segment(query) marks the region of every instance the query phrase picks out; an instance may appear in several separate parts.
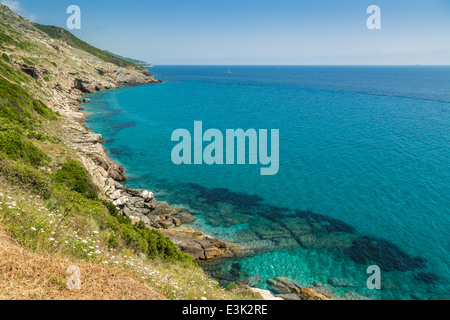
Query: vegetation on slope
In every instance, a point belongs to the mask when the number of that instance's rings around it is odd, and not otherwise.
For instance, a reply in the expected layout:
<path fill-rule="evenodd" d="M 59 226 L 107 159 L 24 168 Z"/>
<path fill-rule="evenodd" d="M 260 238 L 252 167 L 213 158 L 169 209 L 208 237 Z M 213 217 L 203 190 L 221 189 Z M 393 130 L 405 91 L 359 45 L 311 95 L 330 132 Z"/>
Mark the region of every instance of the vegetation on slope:
<path fill-rule="evenodd" d="M 62 28 L 54 26 L 48 26 L 35 23 L 34 22 L 34 26 L 48 35 L 52 38 L 60 40 L 75 48 L 82 50 L 89 53 L 106 62 L 112 63 L 120 67 L 132 67 L 138 70 L 144 71 L 146 69 L 135 64 L 120 58 L 105 51 L 103 51 L 81 40 L 68 31 Z"/>
<path fill-rule="evenodd" d="M 110 268 L 98 264 L 82 263 L 52 255 L 43 256 L 25 250 L 16 244 L 4 228 L 0 226 L 0 270 L 0 300 L 29 300 L 124 300 L 164 300 L 164 297 L 146 284 L 136 280 L 129 272 L 116 268 Z M 82 270 L 82 283 L 81 290 L 66 290 L 67 278 L 67 268 L 75 264 Z"/>
<path fill-rule="evenodd" d="M 31 281 L 39 293 L 29 298 L 55 298 L 52 292 L 56 288 L 59 295 L 64 285 L 64 275 L 61 268 L 47 277 L 25 273 L 21 276 L 14 271 L 19 267 L 25 270 L 37 268 L 43 260 L 51 262 L 42 265 L 46 268 L 65 259 L 79 265 L 84 269 L 86 278 L 94 275 L 90 271 L 102 264 L 106 267 L 126 269 L 131 272 L 134 278 L 157 289 L 170 299 L 231 299 L 256 298 L 251 292 L 238 288 L 232 292 L 225 291 L 214 280 L 210 279 L 191 257 L 178 251 L 172 242 L 158 231 L 147 228 L 143 223 L 133 224 L 129 218 L 119 214 L 114 206 L 104 200 L 74 151 L 64 143 L 66 119 L 51 110 L 38 97 L 45 99 L 45 93 L 41 92 L 42 82 L 14 66 L 10 61 L 22 61 L 29 65 L 53 71 L 51 67 L 57 67 L 43 45 L 26 41 L 21 36 L 29 30 L 36 32 L 29 22 L 15 15 L 0 5 L 0 49 L 2 53 L 0 59 L 0 225 L 5 227 L 31 263 L 18 265 L 18 259 L 0 260 L 0 292 L 8 289 L 4 285 L 15 282 L 16 297 L 20 297 L 20 288 L 29 294 L 27 281 Z M 103 60 L 127 67 L 137 66 L 109 55 L 71 36 L 67 31 L 41 26 L 55 37 L 66 41 L 75 48 L 87 51 Z M 84 283 L 89 286 L 95 279 L 85 278 Z M 42 271 L 42 275 L 47 275 L 47 269 Z M 4 249 L 0 243 L 0 253 Z"/>
<path fill-rule="evenodd" d="M 53 160 L 41 150 L 34 145 L 34 140 L 42 135 L 38 134 L 44 120 L 52 122 L 56 121 L 56 115 L 40 101 L 30 98 L 24 89 L 0 77 L 0 171 L 8 181 L 24 188 L 47 199 L 49 202 L 56 203 L 61 211 L 71 210 L 71 215 L 90 216 L 100 228 L 110 232 L 108 243 L 113 246 L 118 247 L 122 242 L 126 246 L 138 252 L 142 252 L 153 258 L 157 257 L 167 260 L 193 262 L 189 256 L 181 253 L 176 249 L 172 242 L 157 231 L 150 230 L 142 225 L 132 226 L 130 220 L 117 214 L 115 207 L 98 199 L 98 191 L 88 174 L 87 170 L 75 159 L 67 159 L 63 165 L 53 174 L 39 168 L 49 164 Z M 56 146 L 52 139 L 48 139 L 47 143 Z"/>

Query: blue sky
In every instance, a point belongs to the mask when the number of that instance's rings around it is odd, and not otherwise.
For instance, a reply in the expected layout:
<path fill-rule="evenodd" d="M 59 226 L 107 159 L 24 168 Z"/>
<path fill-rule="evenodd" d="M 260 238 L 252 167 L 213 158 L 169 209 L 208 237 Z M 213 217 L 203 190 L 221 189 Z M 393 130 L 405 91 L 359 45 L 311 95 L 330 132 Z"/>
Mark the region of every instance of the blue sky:
<path fill-rule="evenodd" d="M 21 14 L 36 22 L 66 27 L 67 15 L 66 8 L 73 4 L 80 6 L 82 13 L 82 29 L 73 31 L 76 36 L 102 49 L 106 49 L 122 55 L 148 61 L 155 64 L 214 64 L 235 65 L 239 64 L 274 65 L 334 65 L 361 64 L 365 65 L 390 64 L 441 64 L 450 65 L 450 0 L 244 0 L 171 0 L 147 1 L 59 0 L 0 0 Z M 366 12 L 368 6 L 375 4 L 382 9 L 382 30 L 367 30 L 366 21 L 369 16 Z"/>

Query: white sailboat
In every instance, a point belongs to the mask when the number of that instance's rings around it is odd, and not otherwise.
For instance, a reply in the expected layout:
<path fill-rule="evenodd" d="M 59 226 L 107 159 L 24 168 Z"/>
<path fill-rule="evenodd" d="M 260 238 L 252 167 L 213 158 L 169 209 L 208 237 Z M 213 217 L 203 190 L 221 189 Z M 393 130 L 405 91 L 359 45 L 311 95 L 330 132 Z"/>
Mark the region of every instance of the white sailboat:
<path fill-rule="evenodd" d="M 232 74 L 232 71 L 231 73 L 230 68 L 228 68 L 228 72 L 226 73 L 231 74 Z"/>

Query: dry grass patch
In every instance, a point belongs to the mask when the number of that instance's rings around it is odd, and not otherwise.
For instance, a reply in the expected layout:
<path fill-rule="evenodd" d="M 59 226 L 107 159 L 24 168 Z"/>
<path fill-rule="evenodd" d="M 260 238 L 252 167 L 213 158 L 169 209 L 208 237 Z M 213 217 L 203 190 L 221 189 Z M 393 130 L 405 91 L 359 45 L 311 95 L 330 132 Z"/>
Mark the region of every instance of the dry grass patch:
<path fill-rule="evenodd" d="M 9 236 L 4 228 L 0 225 L 0 300 L 19 300 L 166 300 L 166 298 L 145 284 L 133 279 L 128 272 L 115 268 L 110 268 L 95 264 L 81 263 L 75 263 L 67 259 L 51 256 L 40 256 L 23 249 Z M 67 268 L 72 265 L 78 265 L 81 270 L 81 290 L 68 290 L 66 286 L 67 276 Z"/>

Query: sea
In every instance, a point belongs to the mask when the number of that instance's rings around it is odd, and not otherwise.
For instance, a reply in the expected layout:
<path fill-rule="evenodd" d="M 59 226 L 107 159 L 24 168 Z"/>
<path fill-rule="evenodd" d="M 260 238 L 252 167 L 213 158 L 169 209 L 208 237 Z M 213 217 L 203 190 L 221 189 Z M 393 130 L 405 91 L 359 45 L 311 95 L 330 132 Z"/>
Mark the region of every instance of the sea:
<path fill-rule="evenodd" d="M 450 299 L 450 67 L 426 66 L 158 66 L 149 69 L 162 84 L 129 87 L 89 94 L 87 126 L 104 137 L 108 155 L 125 167 L 128 177 L 126 186 L 153 190 L 158 200 L 166 201 L 197 218 L 190 226 L 210 236 L 250 249 L 246 255 L 201 264 L 205 271 L 225 286 L 247 277 L 259 275 L 262 282 L 256 286 L 267 290 L 267 280 L 277 277 L 285 277 L 306 287 L 314 285 L 323 287 L 339 296 L 382 300 L 401 299 Z M 219 129 L 224 135 L 227 129 L 279 130 L 279 172 L 271 176 L 260 175 L 261 165 L 173 164 L 171 153 L 177 143 L 170 138 L 176 129 L 187 129 L 194 136 L 194 121 L 202 121 L 203 129 Z M 373 280 L 370 266 L 379 266 L 381 290 L 367 285 Z"/>

